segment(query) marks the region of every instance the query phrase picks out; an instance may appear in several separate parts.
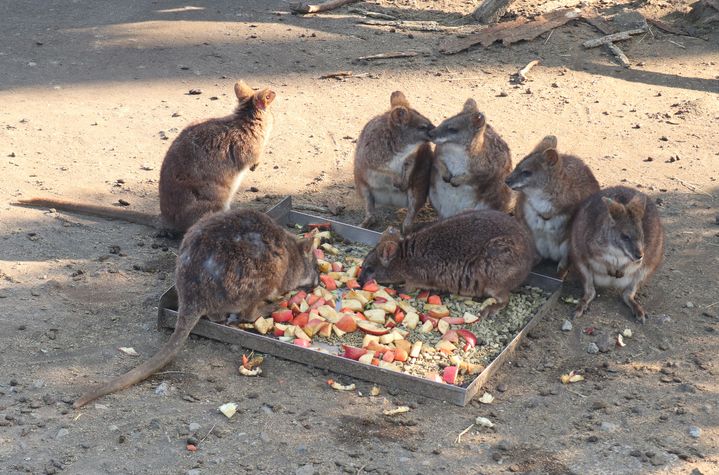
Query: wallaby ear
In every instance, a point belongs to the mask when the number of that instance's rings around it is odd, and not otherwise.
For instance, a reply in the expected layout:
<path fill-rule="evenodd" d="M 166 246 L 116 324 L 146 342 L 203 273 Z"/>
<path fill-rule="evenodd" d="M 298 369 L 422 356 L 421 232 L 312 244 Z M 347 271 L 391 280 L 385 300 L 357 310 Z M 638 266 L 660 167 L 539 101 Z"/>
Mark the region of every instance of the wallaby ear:
<path fill-rule="evenodd" d="M 299 247 L 301 253 L 306 254 L 312 254 L 314 247 L 314 234 L 307 237 L 300 239 L 298 243 Z"/>
<path fill-rule="evenodd" d="M 544 156 L 547 164 L 551 166 L 552 166 L 556 165 L 559 159 L 558 151 L 554 148 L 549 148 L 544 151 Z"/>
<path fill-rule="evenodd" d="M 389 265 L 396 255 L 399 245 L 398 241 L 387 241 L 381 243 L 379 249 L 380 261 L 384 267 Z"/>
<path fill-rule="evenodd" d="M 390 99 L 390 103 L 391 107 L 401 106 L 409 108 L 409 103 L 404 94 L 400 91 L 394 91 L 391 95 Z"/>
<path fill-rule="evenodd" d="M 627 211 L 633 216 L 640 219 L 644 216 L 646 204 L 646 196 L 637 192 L 631 199 L 626 206 Z"/>
<path fill-rule="evenodd" d="M 468 98 L 464 104 L 463 108 L 463 112 L 467 113 L 470 112 L 477 112 L 478 108 L 477 104 L 475 100 L 471 98 Z"/>
<path fill-rule="evenodd" d="M 549 149 L 557 149 L 557 140 L 556 136 L 550 135 L 544 137 L 540 143 L 535 147 L 534 151 L 539 152 L 543 152 Z"/>
<path fill-rule="evenodd" d="M 392 123 L 396 125 L 406 125 L 408 122 L 409 124 L 410 116 L 409 110 L 403 106 L 397 106 L 392 109 L 390 114 L 390 118 Z"/>
<path fill-rule="evenodd" d="M 474 112 L 471 117 L 472 123 L 475 128 L 480 129 L 484 127 L 486 123 L 486 119 L 485 115 L 480 112 Z"/>
<path fill-rule="evenodd" d="M 254 102 L 257 108 L 264 110 L 272 103 L 276 96 L 275 92 L 267 88 L 257 92 L 254 96 Z"/>
<path fill-rule="evenodd" d="M 234 87 L 234 91 L 238 100 L 242 101 L 252 96 L 254 93 L 253 89 L 247 85 L 244 81 L 240 80 L 235 83 Z"/>
<path fill-rule="evenodd" d="M 608 197 L 604 196 L 602 200 L 607 207 L 611 218 L 615 220 L 621 218 L 625 214 L 625 210 L 624 206 L 620 203 Z"/>

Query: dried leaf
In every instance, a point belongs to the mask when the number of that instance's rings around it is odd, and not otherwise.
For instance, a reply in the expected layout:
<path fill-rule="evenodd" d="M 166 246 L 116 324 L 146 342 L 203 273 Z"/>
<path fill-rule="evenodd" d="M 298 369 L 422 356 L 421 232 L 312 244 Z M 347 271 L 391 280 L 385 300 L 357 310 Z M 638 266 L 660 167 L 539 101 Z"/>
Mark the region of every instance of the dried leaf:
<path fill-rule="evenodd" d="M 230 418 L 235 414 L 237 409 L 237 405 L 234 403 L 226 403 L 222 405 L 217 409 L 221 412 L 229 419 Z"/>
<path fill-rule="evenodd" d="M 632 330 L 627 328 L 628 329 L 624 329 L 622 333 L 622 336 L 626 338 L 631 338 L 633 337 L 633 333 Z"/>
<path fill-rule="evenodd" d="M 622 334 L 618 334 L 620 335 L 617 335 L 617 344 L 621 347 L 625 347 L 626 345 L 624 342 Z"/>
<path fill-rule="evenodd" d="M 409 412 L 410 408 L 407 406 L 401 406 L 394 409 L 388 410 L 384 410 L 383 413 L 384 415 L 389 416 Z"/>
<path fill-rule="evenodd" d="M 480 416 L 478 416 L 475 421 L 475 425 L 476 424 L 483 427 L 490 428 L 494 427 L 496 425 L 493 423 L 488 419 L 484 417 Z"/>
<path fill-rule="evenodd" d="M 485 404 L 489 404 L 493 402 L 495 398 L 490 394 L 490 393 L 486 392 L 479 398 L 479 402 Z"/>
<path fill-rule="evenodd" d="M 376 386 L 373 386 L 370 391 L 370 395 L 373 396 L 378 396 L 380 393 L 380 388 Z"/>
<path fill-rule="evenodd" d="M 333 381 L 330 385 L 333 389 L 340 391 L 351 391 L 355 390 L 356 386 L 354 383 L 353 383 L 349 385 L 343 385 Z"/>
<path fill-rule="evenodd" d="M 257 367 L 253 369 L 249 369 L 244 366 L 240 366 L 239 369 L 239 373 L 244 376 L 257 376 L 261 374 L 263 370 L 259 367 Z"/>
<path fill-rule="evenodd" d="M 139 355 L 134 348 L 130 347 L 119 347 L 118 350 L 127 355 L 135 357 L 139 356 Z"/>

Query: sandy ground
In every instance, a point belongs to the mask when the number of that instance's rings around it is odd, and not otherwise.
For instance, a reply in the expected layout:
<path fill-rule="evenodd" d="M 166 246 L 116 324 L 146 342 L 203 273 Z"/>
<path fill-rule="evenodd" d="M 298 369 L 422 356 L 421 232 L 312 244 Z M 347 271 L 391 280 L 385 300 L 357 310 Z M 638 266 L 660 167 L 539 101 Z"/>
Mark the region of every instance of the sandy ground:
<path fill-rule="evenodd" d="M 423 473 L 719 473 L 718 301 L 719 227 L 715 222 L 719 197 L 719 66 L 718 33 L 704 30 L 700 38 L 670 35 L 656 30 L 621 45 L 635 66 L 623 70 L 601 48 L 585 51 L 580 42 L 600 35 L 586 23 L 571 23 L 533 41 L 507 47 L 496 45 L 450 56 L 438 53 L 438 44 L 452 33 L 413 32 L 363 26 L 346 9 L 308 18 L 287 15 L 287 3 L 275 1 L 118 2 L 74 0 L 0 4 L 0 286 L 0 470 L 4 473 Z M 133 209 L 158 213 L 157 177 L 169 141 L 190 121 L 229 113 L 234 106 L 232 84 L 239 78 L 278 92 L 273 108 L 276 124 L 264 163 L 246 178 L 235 204 L 263 209 L 290 194 L 297 203 L 347 206 L 339 219 L 358 224 L 362 206 L 354 192 L 351 174 L 353 144 L 364 122 L 387 107 L 392 90 L 402 89 L 414 106 L 437 123 L 458 111 L 470 96 L 512 147 L 515 163 L 546 134 L 557 134 L 560 150 L 584 157 L 603 185 L 624 184 L 640 187 L 659 204 L 667 235 L 666 263 L 640 295 L 651 316 L 646 326 L 636 324 L 612 292 L 603 293 L 571 333 L 559 329 L 572 307 L 557 303 L 511 363 L 487 386 L 496 402 L 458 407 L 387 388 L 376 398 L 330 391 L 323 371 L 268 357 L 263 379 L 243 380 L 235 373 L 243 349 L 192 337 L 180 357 L 161 374 L 77 412 L 68 405 L 87 386 L 136 365 L 137 360 L 118 353 L 117 346 L 132 346 L 145 358 L 168 337 L 155 329 L 157 299 L 172 283 L 176 243 L 155 237 L 156 231 L 142 226 L 10 206 L 14 199 L 47 194 L 107 204 L 124 198 Z M 459 24 L 473 2 L 380 2 L 362 6 L 408 18 Z M 588 343 L 626 328 L 635 333 L 626 346 L 593 356 L 585 352 Z M 687 4 L 652 1 L 633 5 L 649 15 L 680 23 Z M 418 57 L 357 64 L 358 56 L 396 50 L 420 51 Z M 510 85 L 510 74 L 534 58 L 542 59 L 525 86 Z M 480 415 L 493 419 L 495 429 L 470 429 L 458 443 L 454 439 Z M 567 387 L 558 383 L 560 374 L 584 369 L 587 381 Z M 364 76 L 343 81 L 317 79 L 321 74 L 347 69 Z M 237 401 L 240 413 L 228 421 L 215 408 L 227 401 Z M 405 403 L 413 408 L 407 415 L 386 419 L 381 410 Z M 194 433 L 201 441 L 196 453 L 186 451 L 186 439 Z M 619 9 L 608 1 L 597 5 L 607 15 Z M 170 386 L 165 396 L 154 393 L 162 381 Z M 533 11 L 531 3 L 518 3 L 516 11 Z M 577 297 L 579 291 L 568 284 L 563 292 Z M 400 222 L 396 214 L 386 213 L 386 223 Z M 593 337 L 582 332 L 586 326 L 598 329 Z M 355 381 L 365 395 L 371 384 Z"/>

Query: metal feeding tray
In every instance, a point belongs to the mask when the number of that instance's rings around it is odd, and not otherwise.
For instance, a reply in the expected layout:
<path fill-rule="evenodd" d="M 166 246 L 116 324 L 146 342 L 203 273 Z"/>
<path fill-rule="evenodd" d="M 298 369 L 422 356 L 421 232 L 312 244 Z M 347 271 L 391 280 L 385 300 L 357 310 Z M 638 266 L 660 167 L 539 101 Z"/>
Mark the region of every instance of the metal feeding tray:
<path fill-rule="evenodd" d="M 531 328 L 535 326 L 558 297 L 561 280 L 543 273 L 544 269 L 536 269 L 529 276 L 525 284 L 540 288 L 551 295 L 523 328 L 488 366 L 468 385 L 464 387 L 434 382 L 420 377 L 392 371 L 334 355 L 280 341 L 276 338 L 226 326 L 204 319 L 200 320 L 193 330 L 193 334 L 244 347 L 249 349 L 371 382 L 408 391 L 461 406 L 465 406 L 482 387 L 512 355 Z M 333 220 L 292 210 L 291 197 L 287 197 L 268 211 L 268 215 L 283 225 L 304 225 L 314 223 L 330 223 L 333 232 L 347 240 L 373 246 L 379 241 L 380 233 Z M 177 316 L 177 295 L 174 285 L 162 295 L 159 305 L 158 327 L 174 328 Z"/>

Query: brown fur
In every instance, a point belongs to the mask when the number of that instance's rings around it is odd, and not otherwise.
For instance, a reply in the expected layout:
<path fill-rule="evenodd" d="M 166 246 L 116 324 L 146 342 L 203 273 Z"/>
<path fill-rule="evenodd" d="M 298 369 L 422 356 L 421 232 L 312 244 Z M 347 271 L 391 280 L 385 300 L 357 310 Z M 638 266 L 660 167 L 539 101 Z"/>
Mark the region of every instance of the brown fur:
<path fill-rule="evenodd" d="M 531 237 L 527 229 L 509 215 L 495 210 L 465 212 L 434 223 L 404 238 L 393 228 L 387 229 L 376 247 L 369 253 L 363 262 L 360 283 L 373 279 L 384 284 L 403 284 L 412 288 L 432 288 L 461 295 L 478 297 L 485 296 L 494 297 L 498 303 L 488 308 L 487 314 L 495 313 L 507 304 L 510 292 L 524 282 L 532 267 L 534 252 Z"/>
<path fill-rule="evenodd" d="M 529 227 L 532 233 L 539 256 L 557 261 L 559 276 L 564 276 L 568 267 L 569 239 L 572 218 L 583 201 L 592 194 L 600 190 L 599 184 L 588 166 L 578 157 L 557 153 L 557 139 L 553 136 L 546 136 L 516 167 L 506 180 L 507 186 L 519 192 L 515 208 L 515 216 Z"/>
<path fill-rule="evenodd" d="M 434 165 L 432 171 L 430 190 L 430 201 L 441 217 L 447 217 L 468 209 L 493 209 L 508 212 L 511 206 L 511 191 L 504 182 L 511 169 L 511 155 L 508 145 L 487 122 L 485 115 L 479 112 L 475 100 L 468 99 L 460 113 L 443 121 L 431 134 L 433 142 L 436 144 Z"/>
<path fill-rule="evenodd" d="M 577 270 L 584 289 L 584 294 L 575 312 L 575 318 L 583 315 L 596 295 L 595 286 L 619 288 L 623 292 L 622 297 L 637 319 L 644 323 L 647 314 L 635 298 L 637 290 L 656 270 L 663 260 L 664 234 L 658 210 L 653 202 L 644 194 L 634 189 L 620 186 L 605 189 L 589 197 L 577 212 L 571 229 L 570 248 L 571 265 Z"/>
<path fill-rule="evenodd" d="M 235 313 L 245 320 L 255 321 L 258 307 L 263 301 L 304 285 L 316 285 L 318 279 L 316 260 L 312 251 L 312 238 L 299 240 L 262 213 L 249 210 L 234 210 L 204 217 L 188 230 L 179 249 L 176 271 L 176 284 L 179 306 L 176 327 L 168 342 L 149 360 L 127 373 L 101 385 L 80 397 L 74 404 L 76 408 L 104 395 L 123 389 L 145 379 L 166 365 L 177 355 L 188 336 L 201 317 L 205 315 L 213 321 L 222 321 L 227 313 Z"/>
<path fill-rule="evenodd" d="M 409 230 L 418 211 L 426 202 L 432 158 L 432 151 L 428 133 L 433 127 L 432 123 L 410 106 L 404 95 L 397 90 L 390 97 L 391 110 L 371 119 L 364 127 L 358 139 L 354 159 L 354 174 L 356 189 L 365 202 L 365 219 L 360 226 L 367 227 L 374 223 L 376 205 L 400 208 L 407 207 L 407 212 L 403 225 L 403 230 Z"/>
<path fill-rule="evenodd" d="M 239 104 L 234 114 L 225 118 L 211 119 L 190 125 L 184 129 L 172 143 L 163 161 L 160 173 L 159 190 L 161 219 L 154 215 L 86 203 L 50 198 L 38 198 L 20 200 L 18 204 L 30 206 L 45 206 L 63 210 L 157 227 L 164 227 L 170 230 L 183 233 L 205 214 L 228 209 L 239 183 L 236 179 L 248 169 L 253 170 L 259 162 L 271 130 L 273 119 L 268 107 L 274 99 L 275 93 L 267 88 L 255 93 L 245 82 L 239 81 L 233 86 Z"/>

